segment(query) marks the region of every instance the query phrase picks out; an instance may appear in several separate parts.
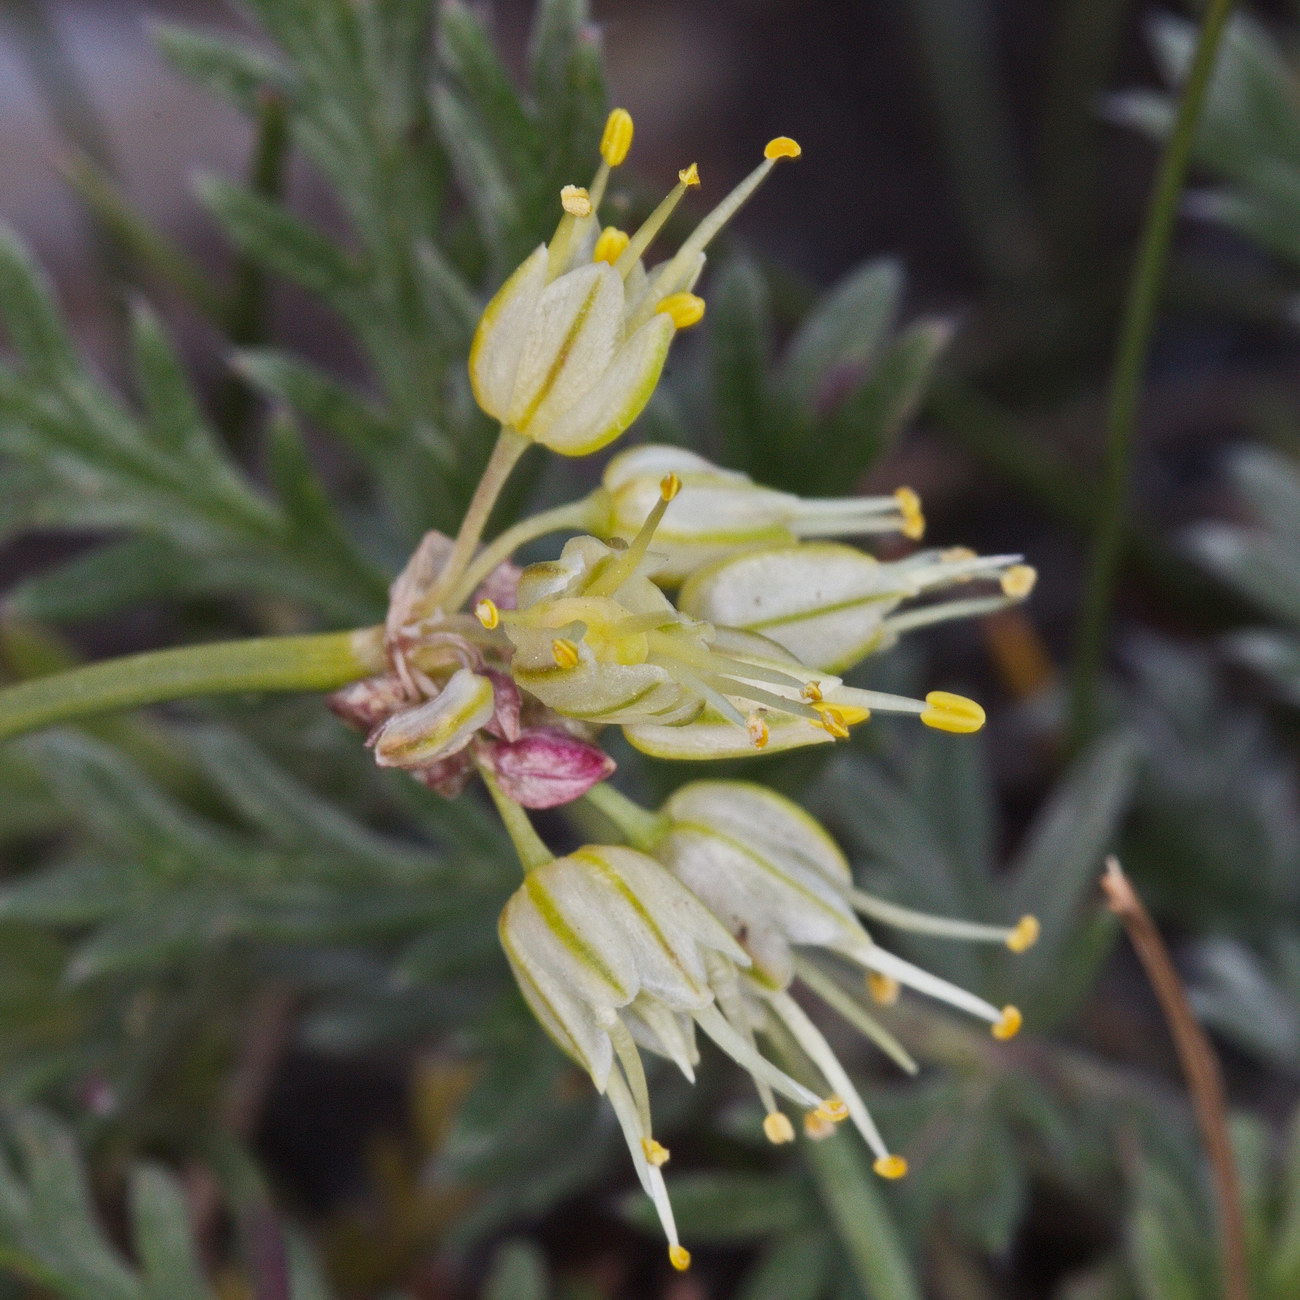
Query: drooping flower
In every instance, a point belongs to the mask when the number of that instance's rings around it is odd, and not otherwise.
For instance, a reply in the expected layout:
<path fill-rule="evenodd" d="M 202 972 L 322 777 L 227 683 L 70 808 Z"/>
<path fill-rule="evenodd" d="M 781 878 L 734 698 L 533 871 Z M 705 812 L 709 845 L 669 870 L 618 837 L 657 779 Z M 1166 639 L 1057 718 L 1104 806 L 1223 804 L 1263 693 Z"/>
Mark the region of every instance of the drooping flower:
<path fill-rule="evenodd" d="M 500 940 L 524 998 L 553 1040 L 588 1072 L 598 1090 L 609 1098 L 621 1127 L 640 1180 L 660 1216 L 674 1268 L 686 1269 L 691 1257 L 680 1244 L 661 1171 L 670 1154 L 653 1136 L 648 1088 L 640 1053 L 643 1048 L 674 1061 L 690 1081 L 699 1058 L 695 1041 L 696 1026 L 745 1069 L 763 1089 L 771 1089 L 830 1121 L 839 1118 L 841 1107 L 800 1084 L 759 1054 L 746 1030 L 738 1029 L 714 992 L 751 960 L 711 912 L 652 857 L 623 846 L 590 846 L 533 867 L 504 907 L 499 924 Z"/>
<path fill-rule="evenodd" d="M 540 245 L 508 279 L 484 310 L 470 351 L 469 374 L 477 403 L 506 428 L 568 456 L 594 452 L 621 434 L 641 412 L 657 384 L 674 335 L 702 319 L 705 302 L 691 292 L 704 266 L 706 245 L 758 187 L 778 160 L 799 157 L 799 145 L 783 137 L 768 143 L 763 162 L 706 217 L 672 257 L 647 271 L 641 257 L 687 191 L 701 182 L 695 164 L 680 171 L 678 184 L 633 235 L 599 226 L 597 213 L 612 169 L 623 161 L 632 142 L 632 119 L 624 109 L 612 111 L 599 147 L 602 160 L 589 189 L 568 185 L 561 194 L 563 215 L 549 244 Z"/>
<path fill-rule="evenodd" d="M 663 478 L 673 472 L 683 484 L 656 533 L 654 549 L 661 562 L 653 578 L 660 584 L 677 585 L 707 563 L 756 547 L 796 543 L 800 538 L 850 536 L 897 532 L 915 540 L 924 534 L 924 520 L 917 495 L 905 487 L 888 496 L 808 499 L 757 484 L 748 475 L 718 467 L 695 453 L 673 446 L 645 445 L 624 451 L 610 461 L 592 503 L 592 531 L 602 536 L 631 541 L 657 500 Z"/>
<path fill-rule="evenodd" d="M 875 1171 L 887 1178 L 906 1172 L 906 1162 L 888 1150 L 862 1098 L 818 1028 L 788 992 L 796 978 L 909 1071 L 917 1068 L 903 1047 L 827 967 L 826 959 L 864 971 L 876 993 L 888 1000 L 901 984 L 989 1022 L 994 1037 L 1007 1040 L 1019 1030 L 1022 1018 L 1014 1006 L 998 1007 L 881 948 L 859 923 L 859 912 L 896 927 L 958 939 L 1001 943 L 1020 953 L 1037 940 L 1038 922 L 1025 916 L 1015 926 L 1001 927 L 923 915 L 855 889 L 843 852 L 817 821 L 791 801 L 760 785 L 733 781 L 701 781 L 676 790 L 657 816 L 637 816 L 637 842 L 695 894 L 730 932 L 751 959 L 747 966 L 737 966 L 735 985 L 742 989 L 756 1031 L 773 1025 L 796 1042 L 833 1092 L 843 1099 L 854 1122 L 876 1157 Z M 770 1119 L 764 1128 L 784 1132 L 772 1092 L 757 1080 Z"/>
<path fill-rule="evenodd" d="M 805 542 L 742 551 L 717 560 L 693 572 L 678 595 L 679 609 L 694 617 L 766 636 L 812 668 L 843 673 L 869 655 L 891 647 L 904 631 L 942 621 L 990 613 L 1025 599 L 1033 589 L 1037 574 L 1017 556 L 979 556 L 963 549 L 920 551 L 900 561 L 882 562 L 854 547 L 832 542 Z M 993 584 L 996 592 L 899 608 L 906 602 L 971 583 Z"/>
<path fill-rule="evenodd" d="M 568 541 L 557 561 L 529 566 L 520 579 L 517 610 L 502 613 L 489 601 L 480 602 L 478 614 L 487 627 L 502 627 L 514 648 L 510 670 L 519 686 L 560 714 L 597 723 L 621 725 L 632 744 L 651 753 L 674 758 L 736 757 L 764 748 L 775 750 L 842 739 L 874 710 L 916 714 L 924 724 L 949 731 L 977 731 L 985 719 L 979 706 L 959 696 L 934 691 L 924 701 L 847 687 L 836 677 L 809 668 L 771 639 L 686 616 L 651 579 L 655 561 L 648 548 L 664 512 L 681 487 L 672 473 L 662 482 L 660 499 L 631 545 L 615 546 L 585 535 Z"/>

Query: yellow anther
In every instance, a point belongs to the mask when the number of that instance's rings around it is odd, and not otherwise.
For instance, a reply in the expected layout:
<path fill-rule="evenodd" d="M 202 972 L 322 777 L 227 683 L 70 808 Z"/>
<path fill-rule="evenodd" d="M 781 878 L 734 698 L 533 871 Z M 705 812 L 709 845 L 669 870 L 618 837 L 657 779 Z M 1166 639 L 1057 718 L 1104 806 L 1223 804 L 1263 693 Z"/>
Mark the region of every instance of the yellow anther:
<path fill-rule="evenodd" d="M 679 1272 L 683 1272 L 689 1269 L 691 1262 L 690 1252 L 678 1244 L 669 1246 L 669 1258 L 673 1268 Z"/>
<path fill-rule="evenodd" d="M 609 225 L 603 229 L 595 244 L 593 251 L 593 262 L 603 262 L 613 265 L 630 242 L 630 237 L 625 231 Z"/>
<path fill-rule="evenodd" d="M 986 715 L 982 707 L 975 702 L 964 697 L 943 691 L 937 691 L 928 693 L 925 700 L 927 707 L 920 715 L 921 723 L 937 730 L 958 734 L 967 734 L 979 731 L 983 727 Z"/>
<path fill-rule="evenodd" d="M 1012 598 L 1023 598 L 1028 596 L 1036 586 L 1037 572 L 1031 565 L 1017 564 L 1009 568 L 1001 575 L 1000 584 L 1005 595 Z"/>
<path fill-rule="evenodd" d="M 849 1117 L 849 1111 L 844 1101 L 838 1096 L 832 1096 L 824 1099 L 814 1112 L 826 1120 L 834 1124 L 840 1124 Z"/>
<path fill-rule="evenodd" d="M 819 1110 L 811 1110 L 805 1113 L 803 1121 L 804 1134 L 811 1140 L 820 1141 L 830 1137 L 835 1133 L 836 1127 L 835 1123 L 821 1115 Z"/>
<path fill-rule="evenodd" d="M 1005 1041 L 1015 1037 L 1021 1028 L 1023 1021 L 1022 1013 L 1015 1006 L 1007 1005 L 1002 1010 L 1000 1018 L 992 1027 L 992 1035 L 997 1039 Z"/>
<path fill-rule="evenodd" d="M 789 1118 L 783 1113 L 779 1111 L 773 1111 L 765 1116 L 763 1123 L 763 1131 L 769 1142 L 775 1145 L 787 1144 L 794 1141 L 795 1135 L 793 1126 Z"/>
<path fill-rule="evenodd" d="M 572 185 L 567 185 L 561 189 L 561 203 L 564 211 L 570 215 L 581 218 L 589 216 L 593 210 L 590 195 L 586 188 Z"/>
<path fill-rule="evenodd" d="M 633 142 L 634 128 L 633 119 L 628 111 L 622 108 L 615 108 L 609 114 L 602 135 L 599 148 L 602 159 L 611 167 L 618 167 L 625 159 Z"/>
<path fill-rule="evenodd" d="M 835 706 L 823 703 L 814 705 L 820 716 L 820 726 L 836 740 L 848 739 L 850 733 L 849 726 L 842 711 Z"/>
<path fill-rule="evenodd" d="M 560 669 L 574 669 L 580 662 L 580 654 L 578 646 L 575 642 L 567 638 L 557 638 L 552 643 L 552 652 L 555 663 Z"/>
<path fill-rule="evenodd" d="M 800 693 L 800 698 L 805 702 L 815 704 L 822 702 L 823 697 L 819 682 L 815 681 L 809 681 L 802 689 Z"/>
<path fill-rule="evenodd" d="M 657 313 L 668 315 L 677 329 L 682 330 L 697 324 L 705 315 L 705 301 L 698 296 L 684 291 L 666 296 L 655 309 Z"/>
<path fill-rule="evenodd" d="M 895 1180 L 900 1179 L 906 1175 L 909 1167 L 906 1158 L 896 1154 L 889 1154 L 876 1159 L 873 1164 L 873 1170 L 879 1176 L 888 1180 Z"/>
<path fill-rule="evenodd" d="M 696 163 L 692 163 L 687 167 L 679 171 L 678 175 L 680 183 L 688 188 L 697 187 L 701 184 L 698 167 Z"/>
<path fill-rule="evenodd" d="M 802 152 L 801 146 L 790 137 L 782 136 L 774 138 L 768 142 L 764 149 L 764 157 L 771 160 L 788 159 L 796 159 L 800 157 Z"/>
<path fill-rule="evenodd" d="M 1005 941 L 1008 948 L 1013 952 L 1019 954 L 1025 952 L 1037 942 L 1040 936 L 1040 923 L 1035 916 L 1027 914 L 1022 916 Z"/>
<path fill-rule="evenodd" d="M 911 540 L 920 540 L 924 535 L 926 523 L 918 494 L 911 488 L 904 486 L 895 490 L 894 496 L 903 518 L 902 533 Z"/>
<path fill-rule="evenodd" d="M 675 472 L 669 472 L 660 482 L 661 498 L 666 502 L 672 502 L 680 492 L 683 483 Z"/>
<path fill-rule="evenodd" d="M 869 995 L 876 1004 L 883 1006 L 889 1006 L 897 1003 L 900 993 L 900 986 L 896 978 L 874 971 L 869 971 L 866 976 L 866 984 Z"/>
<path fill-rule="evenodd" d="M 940 552 L 940 559 L 946 563 L 959 563 L 973 560 L 978 558 L 977 552 L 967 547 L 961 546 L 954 546 Z"/>
<path fill-rule="evenodd" d="M 496 629 L 500 622 L 500 612 L 495 602 L 488 598 L 484 598 L 475 605 L 474 612 L 476 618 L 485 629 L 490 630 Z"/>
<path fill-rule="evenodd" d="M 643 1152 L 648 1163 L 656 1167 L 661 1167 L 669 1161 L 670 1153 L 668 1149 L 652 1137 L 644 1137 L 641 1144 Z"/>
<path fill-rule="evenodd" d="M 757 749 L 761 750 L 767 746 L 770 736 L 770 731 L 767 723 L 760 713 L 754 712 L 746 720 L 746 728 L 752 745 Z"/>

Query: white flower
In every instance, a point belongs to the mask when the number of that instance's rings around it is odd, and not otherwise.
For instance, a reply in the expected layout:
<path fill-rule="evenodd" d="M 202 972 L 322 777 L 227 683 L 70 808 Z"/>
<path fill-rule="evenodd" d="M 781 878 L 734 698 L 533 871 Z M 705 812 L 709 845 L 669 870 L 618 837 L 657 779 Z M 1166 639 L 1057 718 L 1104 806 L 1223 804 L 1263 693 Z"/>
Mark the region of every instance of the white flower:
<path fill-rule="evenodd" d="M 648 1088 L 638 1048 L 644 1048 L 673 1060 L 691 1081 L 698 1058 L 694 1035 L 696 1025 L 761 1083 L 800 1104 L 832 1116 L 838 1111 L 760 1056 L 748 1035 L 715 1005 L 715 987 L 729 983 L 736 965 L 748 965 L 749 957 L 708 909 L 653 858 L 624 846 L 588 846 L 533 868 L 503 909 L 499 925 L 500 939 L 520 988 L 536 1016 L 559 1046 L 584 1068 L 615 1110 L 641 1181 L 660 1215 L 674 1266 L 684 1270 L 690 1257 L 679 1243 L 660 1168 L 669 1153 L 652 1135 Z"/>
<path fill-rule="evenodd" d="M 757 749 L 777 750 L 841 739 L 875 709 L 916 714 L 924 724 L 952 731 L 974 731 L 984 723 L 983 710 L 964 698 L 936 691 L 922 701 L 846 687 L 838 678 L 810 669 L 773 640 L 683 615 L 651 579 L 656 563 L 649 550 L 655 529 L 681 484 L 672 473 L 662 482 L 660 499 L 631 545 L 619 548 L 585 536 L 567 542 L 558 561 L 530 566 L 520 579 L 517 610 L 502 612 L 486 601 L 476 611 L 486 627 L 500 626 L 515 647 L 510 669 L 517 683 L 556 712 L 588 721 L 622 725 L 632 744 L 658 756 L 697 759 L 742 756 Z"/>
<path fill-rule="evenodd" d="M 377 765 L 415 769 L 422 768 L 458 753 L 470 744 L 477 732 L 491 720 L 496 709 L 493 681 L 466 668 L 456 670 L 433 699 L 394 714 L 376 730 L 370 739 Z"/>
<path fill-rule="evenodd" d="M 806 499 L 757 484 L 743 473 L 723 469 L 683 448 L 647 444 L 621 453 L 608 464 L 593 506 L 593 532 L 630 541 L 659 497 L 661 479 L 674 472 L 683 484 L 655 535 L 655 551 L 662 562 L 654 576 L 658 583 L 677 584 L 706 563 L 752 547 L 795 542 L 802 537 L 852 536 L 895 531 L 915 539 L 924 533 L 924 521 L 916 495 L 904 487 L 891 496 L 835 499 Z"/>
<path fill-rule="evenodd" d="M 871 654 L 891 646 L 903 631 L 935 622 L 989 613 L 1024 599 L 1034 587 L 1035 573 L 1016 556 L 977 556 L 964 550 L 919 552 L 901 561 L 882 562 L 852 547 L 834 542 L 806 542 L 741 552 L 724 557 L 693 572 L 680 593 L 678 607 L 691 616 L 766 636 L 812 668 L 842 673 Z M 897 612 L 904 602 L 974 581 L 997 583 L 996 593 L 927 604 Z"/>
<path fill-rule="evenodd" d="M 632 120 L 624 109 L 611 113 L 601 145 L 602 161 L 589 190 L 569 185 L 560 195 L 564 214 L 550 243 L 539 246 L 508 279 L 483 312 L 470 352 L 469 373 L 476 400 L 486 412 L 517 433 L 567 455 L 586 455 L 613 441 L 639 415 L 656 386 L 675 332 L 700 321 L 704 302 L 691 292 L 702 270 L 706 245 L 761 183 L 778 159 L 798 157 L 800 147 L 783 137 L 767 144 L 764 161 L 704 219 L 674 257 L 647 271 L 641 257 L 687 190 L 700 182 L 694 163 L 679 174 L 679 184 L 631 237 L 611 228 L 600 233 L 596 214 L 612 167 L 622 162 L 632 139 Z"/>
<path fill-rule="evenodd" d="M 737 977 L 750 1005 L 753 1025 L 760 1032 L 772 1021 L 796 1041 L 833 1092 L 843 1099 L 855 1124 L 876 1155 L 876 1171 L 886 1177 L 902 1176 L 907 1162 L 889 1152 L 862 1099 L 820 1031 L 787 992 L 796 976 L 907 1070 L 917 1068 L 905 1050 L 834 975 L 812 957 L 820 950 L 867 973 L 874 990 L 888 1000 L 903 984 L 988 1021 L 996 1038 L 1010 1038 L 1020 1028 L 1020 1013 L 1013 1007 L 1000 1008 L 899 958 L 874 942 L 854 915 L 860 911 L 897 927 L 955 938 L 1001 943 L 1020 953 L 1037 939 L 1038 923 L 1028 916 L 1010 928 L 925 916 L 854 889 L 848 862 L 827 832 L 800 807 L 763 786 L 733 781 L 704 781 L 683 786 L 666 802 L 643 846 L 699 897 L 736 938 L 752 961 Z M 757 1081 L 771 1121 L 777 1107 L 773 1094 Z M 764 1126 L 779 1132 L 785 1128 L 778 1120 Z"/>

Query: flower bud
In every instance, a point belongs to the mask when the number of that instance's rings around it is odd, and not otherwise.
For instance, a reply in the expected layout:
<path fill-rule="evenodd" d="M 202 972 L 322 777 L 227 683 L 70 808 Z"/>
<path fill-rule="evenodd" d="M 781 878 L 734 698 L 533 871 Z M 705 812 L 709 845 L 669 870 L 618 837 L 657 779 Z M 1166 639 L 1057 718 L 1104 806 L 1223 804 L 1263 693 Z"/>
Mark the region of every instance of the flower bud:
<path fill-rule="evenodd" d="M 482 759 L 494 773 L 499 787 L 508 798 L 528 809 L 547 809 L 570 803 L 613 774 L 616 766 L 614 760 L 598 747 L 556 727 L 534 727 L 526 730 L 510 743 L 489 745 L 484 748 Z"/>
<path fill-rule="evenodd" d="M 492 681 L 463 667 L 454 673 L 436 697 L 418 706 L 394 714 L 371 738 L 377 765 L 412 769 L 422 768 L 458 753 L 468 745 L 477 731 L 492 719 L 496 704 Z"/>

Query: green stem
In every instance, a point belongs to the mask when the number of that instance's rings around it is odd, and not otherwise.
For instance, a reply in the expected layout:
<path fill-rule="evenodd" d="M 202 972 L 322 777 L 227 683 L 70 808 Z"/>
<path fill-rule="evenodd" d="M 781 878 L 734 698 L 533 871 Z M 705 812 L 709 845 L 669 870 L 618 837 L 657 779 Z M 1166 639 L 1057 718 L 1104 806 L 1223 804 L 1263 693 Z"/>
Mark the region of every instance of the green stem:
<path fill-rule="evenodd" d="M 507 560 L 525 543 L 550 533 L 571 528 L 578 529 L 593 526 L 593 495 L 589 497 L 544 511 L 520 521 L 502 533 L 480 552 L 444 598 L 443 605 L 448 611 L 458 609 L 497 566 Z"/>
<path fill-rule="evenodd" d="M 0 741 L 39 728 L 92 715 L 198 695 L 274 691 L 329 691 L 386 668 L 381 627 L 318 635 L 261 638 L 155 651 L 96 663 L 0 688 Z"/>
<path fill-rule="evenodd" d="M 583 798 L 619 830 L 631 846 L 645 852 L 650 851 L 662 837 L 668 826 L 668 819 L 663 815 L 652 812 L 621 793 L 606 781 L 593 786 Z"/>
<path fill-rule="evenodd" d="M 530 443 L 528 439 L 511 429 L 503 427 L 464 516 L 452 549 L 435 588 L 414 613 L 426 615 L 444 604 L 443 592 L 458 585 L 458 580 L 471 562 L 494 506 L 511 473 Z"/>
<path fill-rule="evenodd" d="M 537 833 L 525 809 L 506 795 L 501 789 L 491 769 L 480 761 L 478 768 L 515 849 L 525 874 L 553 860 L 554 856 Z"/>
<path fill-rule="evenodd" d="M 1186 176 L 1198 121 L 1233 0 L 1210 0 L 1201 25 L 1194 58 L 1182 92 L 1174 126 L 1162 159 L 1150 202 L 1138 258 L 1133 272 L 1115 357 L 1107 412 L 1104 474 L 1083 606 L 1079 619 L 1071 697 L 1071 741 L 1081 745 L 1094 730 L 1099 678 L 1125 530 L 1136 417 L 1180 193 Z"/>

